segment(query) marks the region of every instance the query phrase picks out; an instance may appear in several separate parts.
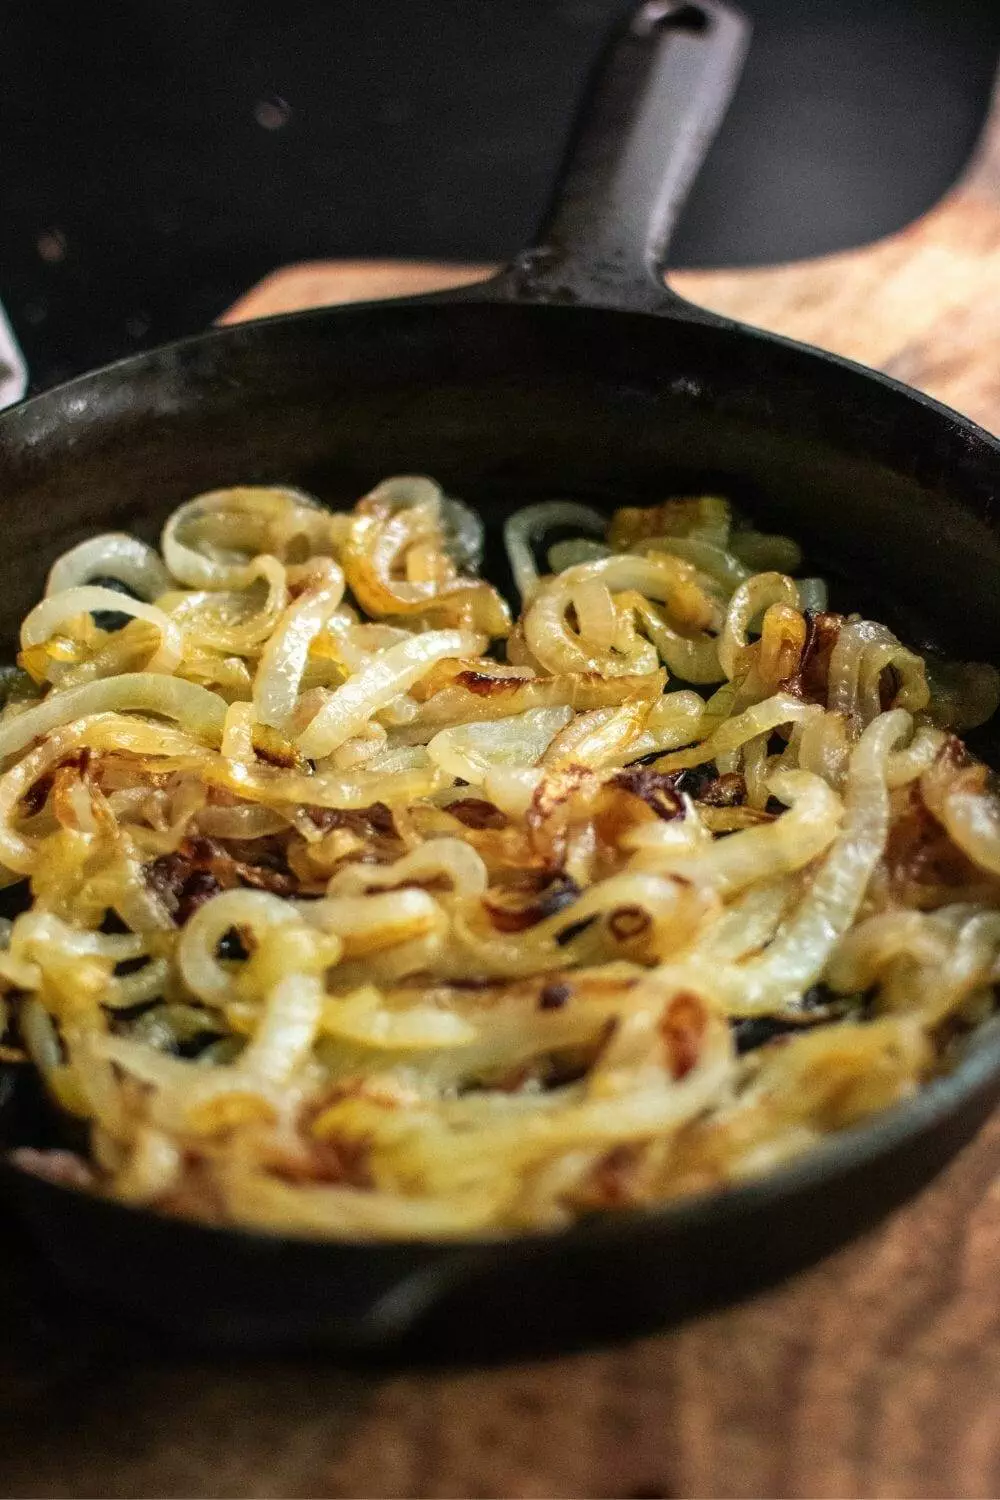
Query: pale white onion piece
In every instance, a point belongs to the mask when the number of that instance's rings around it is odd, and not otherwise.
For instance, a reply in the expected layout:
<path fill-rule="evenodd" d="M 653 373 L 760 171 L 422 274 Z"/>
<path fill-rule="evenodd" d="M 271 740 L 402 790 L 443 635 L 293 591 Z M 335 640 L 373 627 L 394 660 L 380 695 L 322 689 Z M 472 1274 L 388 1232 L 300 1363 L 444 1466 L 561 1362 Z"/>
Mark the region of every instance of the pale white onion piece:
<path fill-rule="evenodd" d="M 580 564 L 566 570 L 540 588 L 531 596 L 524 615 L 524 636 L 529 651 L 547 669 L 555 673 L 578 671 L 611 674 L 641 670 L 629 656 L 618 656 L 595 645 L 589 648 L 585 640 L 569 628 L 566 618 L 567 610 L 578 588 L 585 583 L 598 581 L 614 594 L 628 590 L 667 604 L 688 598 L 697 587 L 694 569 L 680 559 L 661 554 L 654 558 L 643 558 L 629 554 L 618 554 L 596 562 Z"/>
<path fill-rule="evenodd" d="M 700 819 L 697 809 L 687 794 L 681 794 L 682 812 L 677 818 L 638 823 L 624 830 L 620 839 L 620 849 L 630 853 L 628 869 L 657 873 L 662 865 L 667 868 L 680 859 L 690 859 L 713 848 L 713 837 Z"/>
<path fill-rule="evenodd" d="M 800 768 L 821 776 L 835 789 L 841 788 L 846 770 L 851 747 L 844 715 L 833 712 L 820 712 L 796 727 L 801 730 L 798 742 L 798 761 Z"/>
<path fill-rule="evenodd" d="M 543 781 L 546 774 L 539 768 L 521 768 L 495 765 L 491 767 L 485 777 L 483 788 L 486 798 L 509 818 L 517 820 L 526 814 L 539 787 Z"/>
<path fill-rule="evenodd" d="M 330 754 L 335 748 L 358 733 L 371 717 L 399 694 L 406 691 L 436 662 L 451 656 L 479 655 L 487 643 L 483 637 L 468 632 L 447 630 L 425 632 L 401 642 L 376 655 L 331 695 L 298 739 L 299 751 L 306 757 L 318 759 Z"/>
<path fill-rule="evenodd" d="M 889 965 L 902 958 L 915 963 L 940 963 L 944 957 L 948 940 L 940 925 L 929 914 L 911 910 L 895 910 L 881 913 L 857 924 L 841 938 L 826 968 L 824 979 L 832 990 L 844 994 L 867 991 L 875 985 Z"/>
<path fill-rule="evenodd" d="M 485 528 L 481 516 L 471 507 L 456 497 L 443 495 L 441 501 L 441 517 L 447 551 L 461 573 L 476 574 L 482 562 L 485 537 Z"/>
<path fill-rule="evenodd" d="M 273 809 L 262 805 L 249 803 L 232 806 L 205 806 L 196 813 L 197 829 L 206 836 L 223 839 L 248 839 L 265 837 L 282 831 L 289 826 L 289 818 Z"/>
<path fill-rule="evenodd" d="M 379 800 L 392 806 L 411 804 L 415 799 L 430 797 L 442 790 L 447 781 L 442 773 L 422 758 L 414 761 L 406 760 L 400 769 L 360 769 L 351 774 L 309 774 L 278 770 L 266 765 L 249 766 L 239 762 L 207 762 L 202 773 L 213 785 L 219 785 L 244 797 L 281 808 L 300 803 L 335 809 L 364 808 Z"/>
<path fill-rule="evenodd" d="M 558 573 L 569 567 L 580 563 L 596 561 L 611 556 L 613 549 L 606 544 L 586 538 L 572 538 L 552 545 L 548 550 L 547 559 L 550 572 Z"/>
<path fill-rule="evenodd" d="M 725 623 L 718 644 L 718 658 L 727 678 L 731 680 L 735 677 L 747 644 L 747 635 L 753 621 L 773 604 L 782 604 L 794 609 L 799 608 L 799 597 L 796 585 L 787 575 L 775 572 L 754 574 L 739 585 L 733 594 L 727 610 Z"/>
<path fill-rule="evenodd" d="M 217 951 L 221 939 L 233 927 L 250 927 L 256 935 L 275 927 L 301 925 L 302 919 L 296 909 L 287 902 L 267 892 L 238 889 L 215 895 L 194 912 L 182 929 L 177 948 L 177 962 L 183 979 L 193 993 L 206 1003 L 220 1006 L 233 997 L 234 975 L 218 960 Z"/>
<path fill-rule="evenodd" d="M 649 704 L 640 702 L 592 710 L 576 715 L 553 739 L 544 753 L 545 766 L 578 765 L 594 769 L 627 761 L 642 753 L 634 748 L 650 713 Z"/>
<path fill-rule="evenodd" d="M 18 920 L 11 952 L 18 956 L 31 956 L 39 949 L 44 957 L 46 952 L 56 950 L 77 956 L 94 955 L 110 958 L 117 962 L 138 958 L 145 952 L 144 941 L 140 935 L 131 933 L 107 934 L 74 927 L 51 912 L 40 910 L 29 910 Z"/>
<path fill-rule="evenodd" d="M 475 786 L 482 785 L 490 769 L 497 765 L 530 767 L 539 760 L 554 737 L 573 717 L 573 709 L 565 706 L 533 709 L 512 717 L 470 723 L 443 730 L 430 741 L 426 750 L 432 762 L 448 774 L 461 778 Z"/>
<path fill-rule="evenodd" d="M 710 1018 L 696 1064 L 681 1080 L 673 1080 L 663 1064 L 662 1040 L 657 1023 L 671 992 L 663 989 L 655 973 L 642 983 L 647 1006 L 627 1020 L 615 1042 L 630 1049 L 630 1065 L 614 1068 L 613 1043 L 605 1066 L 597 1065 L 598 1078 L 593 1094 L 572 1094 L 555 1109 L 536 1112 L 529 1130 L 517 1114 L 503 1113 L 477 1121 L 475 1127 L 446 1132 L 426 1132 L 414 1140 L 409 1164 L 416 1167 L 431 1190 L 480 1187 L 514 1170 L 521 1171 L 558 1153 L 592 1144 L 606 1151 L 609 1143 L 668 1135 L 686 1121 L 695 1118 L 726 1093 L 733 1074 L 732 1049 L 727 1027 L 716 1015 Z M 636 1054 L 650 1065 L 631 1063 Z"/>
<path fill-rule="evenodd" d="M 655 753 L 661 753 L 690 744 L 698 738 L 705 707 L 705 701 L 693 690 L 686 689 L 666 693 L 652 705 L 644 730 L 628 745 L 628 759 L 633 760 Z"/>
<path fill-rule="evenodd" d="M 386 934 L 366 934 L 361 938 L 345 939 L 345 950 L 354 955 L 345 958 L 336 969 L 336 983 L 350 989 L 369 983 L 390 987 L 417 975 L 427 975 L 436 972 L 439 957 L 445 947 L 447 926 L 443 910 L 439 908 L 439 918 L 433 918 L 429 914 L 409 930 L 417 932 L 418 936 L 408 937 L 402 925 L 394 931 L 390 945 L 386 945 Z"/>
<path fill-rule="evenodd" d="M 311 645 L 341 601 L 344 590 L 344 576 L 338 565 L 331 560 L 323 560 L 322 568 L 315 582 L 287 608 L 266 643 L 254 678 L 253 699 L 257 720 L 276 729 L 285 728 L 294 711 Z"/>
<path fill-rule="evenodd" d="M 929 725 L 922 725 L 917 729 L 909 746 L 895 751 L 890 755 L 887 765 L 887 784 L 893 789 L 909 784 L 930 767 L 948 738 L 944 732 Z"/>
<path fill-rule="evenodd" d="M 424 746 L 402 746 L 387 748 L 365 764 L 363 769 L 371 775 L 390 776 L 412 770 L 425 770 L 431 766 Z"/>
<path fill-rule="evenodd" d="M 441 624 L 441 611 L 455 623 L 473 624 L 490 636 L 507 636 L 510 628 L 510 611 L 492 586 L 474 577 L 458 576 L 442 535 L 442 493 L 437 483 L 422 476 L 397 476 L 381 483 L 360 502 L 348 527 L 340 553 L 350 591 L 370 616 L 415 616 L 427 612 Z"/>
<path fill-rule="evenodd" d="M 335 637 L 337 654 L 341 662 L 352 672 L 359 670 L 374 654 L 412 638 L 415 632 L 401 627 L 377 622 L 358 622 L 347 615 L 342 607 L 328 619 L 325 628 L 327 634 Z"/>
<path fill-rule="evenodd" d="M 170 966 L 166 958 L 151 958 L 141 969 L 133 973 L 112 978 L 102 1000 L 102 1004 L 111 1007 L 128 1007 L 156 999 L 161 994 L 170 977 Z"/>
<path fill-rule="evenodd" d="M 256 656 L 273 631 L 281 614 L 288 604 L 287 573 L 283 564 L 273 556 L 261 553 L 245 566 L 243 583 L 239 589 L 228 589 L 172 592 L 161 597 L 160 604 L 185 630 L 195 649 L 213 651 L 240 656 Z M 266 588 L 265 596 L 254 613 L 247 612 L 256 602 L 252 585 L 261 580 Z"/>
<path fill-rule="evenodd" d="M 279 980 L 267 997 L 260 1025 L 235 1066 L 242 1078 L 272 1085 L 281 1085 L 307 1060 L 319 1027 L 325 996 L 322 984 L 315 976 L 302 973 L 291 973 Z"/>
<path fill-rule="evenodd" d="M 576 613 L 579 635 L 603 651 L 614 646 L 619 624 L 613 599 L 607 586 L 598 579 L 584 579 L 576 588 L 571 596 L 571 603 Z"/>
<path fill-rule="evenodd" d="M 494 671 L 494 663 L 483 660 L 481 676 L 491 680 L 486 694 L 455 683 L 441 688 L 420 705 L 418 721 L 400 737 L 408 743 L 428 742 L 437 730 L 465 723 L 510 716 L 534 708 L 568 705 L 578 711 L 617 706 L 628 701 L 658 702 L 662 696 L 667 675 L 662 671 L 605 678 L 592 674 L 569 673 L 560 676 L 518 678 L 509 671 Z"/>
<path fill-rule="evenodd" d="M 921 1008 L 921 1019 L 925 1025 L 933 1025 L 939 1022 L 971 993 L 994 980 L 1000 939 L 1000 911 L 965 909 L 952 949 L 940 969 L 930 980 L 927 997 Z"/>
<path fill-rule="evenodd" d="M 348 955 L 364 954 L 393 946 L 434 931 L 443 931 L 447 924 L 446 914 L 432 895 L 418 888 L 410 887 L 401 890 L 361 896 L 341 895 L 331 896 L 318 901 L 302 902 L 298 908 L 299 916 L 325 932 L 334 934 L 342 940 Z"/>
<path fill-rule="evenodd" d="M 742 749 L 742 768 L 747 791 L 747 805 L 754 809 L 763 811 L 767 805 L 772 764 L 778 761 L 780 757 L 769 757 L 768 752 L 768 736 L 762 734 L 747 742 Z M 797 725 L 792 732 L 800 731 L 801 726 Z"/>
<path fill-rule="evenodd" d="M 328 997 L 323 1006 L 322 1031 L 345 1041 L 368 1047 L 390 1050 L 403 1049 L 416 1051 L 465 1045 L 476 1038 L 476 1029 L 464 1018 L 430 1003 L 412 1002 L 403 1010 L 386 1008 L 381 993 L 375 986 L 363 986 L 341 998 Z"/>
<path fill-rule="evenodd" d="M 151 1202 L 169 1192 L 179 1180 L 183 1165 L 183 1155 L 178 1145 L 164 1131 L 156 1129 L 147 1124 L 141 1124 L 138 1128 L 123 1169 L 116 1174 L 115 1193 L 125 1202 L 143 1204 Z"/>
<path fill-rule="evenodd" d="M 361 733 L 345 742 L 323 760 L 320 770 L 349 771 L 369 764 L 385 754 L 388 736 L 384 726 L 376 720 L 371 720 L 364 727 Z"/>
<path fill-rule="evenodd" d="M 5 868 L 19 874 L 29 874 L 35 859 L 35 845 L 18 833 L 12 825 L 18 804 L 35 782 L 79 744 L 83 725 L 72 724 L 58 730 L 7 770 L 0 778 L 0 861 Z M 19 719 L 12 722 L 11 727 L 24 720 Z M 36 736 L 29 734 L 27 743 Z"/>
<path fill-rule="evenodd" d="M 127 533 L 108 533 L 88 538 L 62 555 L 50 569 L 45 591 L 47 597 L 88 582 L 97 577 L 115 578 L 141 598 L 151 602 L 171 586 L 167 570 L 155 549 Z"/>
<path fill-rule="evenodd" d="M 31 995 L 19 1008 L 19 1031 L 32 1061 L 44 1077 L 51 1075 L 63 1063 L 63 1054 L 57 1030 L 48 1012 L 38 999 Z"/>
<path fill-rule="evenodd" d="M 658 960 L 695 942 L 702 924 L 713 915 L 719 904 L 710 893 L 677 878 L 641 871 L 623 871 L 587 887 L 570 905 L 516 935 L 484 930 L 468 909 L 457 908 L 452 914 L 452 933 L 455 943 L 439 961 L 439 970 L 447 960 L 456 979 L 472 972 L 485 977 L 510 978 L 530 975 L 577 963 L 577 944 L 589 944 L 594 937 L 605 946 L 616 941 L 612 920 L 622 908 L 648 919 L 648 930 L 642 931 L 642 941 Z M 606 933 L 584 931 L 561 945 L 557 939 L 565 930 L 594 917 L 605 918 Z"/>
<path fill-rule="evenodd" d="M 735 962 L 762 950 L 773 937 L 784 915 L 797 894 L 797 883 L 792 875 L 786 875 L 770 882 L 752 885 L 734 897 L 718 918 L 699 939 L 698 951 L 702 958 L 722 962 Z"/>
<path fill-rule="evenodd" d="M 656 763 L 657 770 L 671 771 L 710 762 L 739 749 L 751 740 L 785 725 L 804 723 L 823 713 L 817 705 L 806 703 L 791 693 L 778 693 L 723 721 L 708 738 L 690 749 L 669 753 Z"/>
<path fill-rule="evenodd" d="M 522 508 L 509 517 L 504 526 L 504 542 L 515 583 L 523 602 L 527 603 L 538 583 L 539 577 L 533 551 L 534 545 L 539 543 L 548 531 L 557 526 L 575 527 L 602 539 L 607 529 L 607 517 L 591 507 L 569 501 L 548 501 Z"/>
<path fill-rule="evenodd" d="M 707 685 L 718 682 L 725 676 L 718 661 L 717 639 L 708 633 L 687 634 L 673 628 L 664 617 L 664 613 L 633 589 L 617 595 L 615 600 L 621 619 L 631 615 L 635 625 L 649 638 L 659 657 L 672 674 L 688 682 Z"/>
<path fill-rule="evenodd" d="M 268 530 L 276 525 L 287 534 L 287 541 L 298 534 L 306 538 L 311 553 L 328 552 L 334 518 L 306 494 L 288 487 L 243 486 L 204 493 L 178 507 L 166 521 L 161 537 L 161 549 L 165 563 L 173 577 L 190 588 L 215 590 L 228 588 L 241 589 L 254 577 L 253 560 L 258 553 L 273 551 Z M 193 546 L 185 535 L 193 528 L 197 533 L 199 520 L 231 515 L 241 545 L 228 548 L 217 544 Z"/>
<path fill-rule="evenodd" d="M 922 660 L 904 647 L 883 624 L 866 620 L 848 622 L 840 631 L 830 657 L 828 703 L 830 708 L 843 714 L 855 731 L 872 721 L 880 711 L 880 683 L 883 672 L 892 665 L 901 681 L 895 704 L 916 713 L 928 705 L 929 694 Z"/>
<path fill-rule="evenodd" d="M 301 1094 L 290 1086 L 294 1076 L 306 1063 L 319 1028 L 325 996 L 320 981 L 310 974 L 297 972 L 281 978 L 269 992 L 254 1036 L 233 1063 L 204 1065 L 163 1055 L 153 1047 L 118 1036 L 97 1037 L 93 1043 L 100 1055 L 158 1091 L 150 1110 L 153 1121 L 165 1129 L 211 1133 L 226 1121 L 213 1117 L 212 1106 L 231 1095 L 255 1096 L 275 1111 L 294 1112 Z"/>
<path fill-rule="evenodd" d="M 98 713 L 133 711 L 152 713 L 176 720 L 185 729 L 211 745 L 221 741 L 227 705 L 221 697 L 195 684 L 158 673 L 144 672 L 123 674 L 114 678 L 98 680 L 63 692 L 52 692 L 38 704 L 16 718 L 0 724 L 0 760 L 20 750 L 34 739 L 56 728 Z"/>
<path fill-rule="evenodd" d="M 220 751 L 226 758 L 248 764 L 253 763 L 255 756 L 253 737 L 254 711 L 252 703 L 238 701 L 229 705 L 226 711 Z"/>
<path fill-rule="evenodd" d="M 744 829 L 714 842 L 709 850 L 691 855 L 681 852 L 672 859 L 664 857 L 656 864 L 658 874 L 677 874 L 706 885 L 725 898 L 759 881 L 767 881 L 804 867 L 825 850 L 835 838 L 843 811 L 841 801 L 823 780 L 806 772 L 789 771 L 769 778 L 768 790 L 788 805 L 788 810 L 770 823 Z"/>
<path fill-rule="evenodd" d="M 388 729 L 401 727 L 411 724 L 419 717 L 420 706 L 409 693 L 401 693 L 384 707 L 378 711 L 378 723 Z"/>
<path fill-rule="evenodd" d="M 731 592 L 750 576 L 750 570 L 727 548 L 696 536 L 687 537 L 664 535 L 642 540 L 634 545 L 633 550 L 642 555 L 664 553 L 679 557 L 695 566 L 699 571 L 723 586 L 725 590 Z"/>
<path fill-rule="evenodd" d="M 788 574 L 793 573 L 801 563 L 801 549 L 792 539 L 785 536 L 762 533 L 753 529 L 734 530 L 727 543 L 730 551 L 753 572 L 773 570 Z"/>
<path fill-rule="evenodd" d="M 881 715 L 864 731 L 851 756 L 847 775 L 846 808 L 840 832 L 825 857 L 798 908 L 763 955 L 740 967 L 732 993 L 737 997 L 738 1013 L 750 1014 L 780 1005 L 795 1005 L 802 993 L 820 977 L 834 947 L 854 923 L 872 874 L 884 848 L 889 826 L 889 802 L 886 774 L 887 760 L 895 744 L 911 730 L 912 718 L 904 710 L 897 710 Z"/>
<path fill-rule="evenodd" d="M 966 788 L 959 784 L 955 789 L 946 792 L 938 814 L 941 818 L 952 840 L 982 869 L 993 875 L 1000 875 L 1000 802 L 992 795 Z"/>

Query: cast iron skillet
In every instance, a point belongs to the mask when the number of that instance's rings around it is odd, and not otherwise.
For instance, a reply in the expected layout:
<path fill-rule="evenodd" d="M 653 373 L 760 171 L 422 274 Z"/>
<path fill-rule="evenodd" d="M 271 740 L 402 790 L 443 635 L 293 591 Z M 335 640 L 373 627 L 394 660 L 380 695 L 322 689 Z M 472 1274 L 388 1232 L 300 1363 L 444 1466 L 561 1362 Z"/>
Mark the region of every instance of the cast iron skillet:
<path fill-rule="evenodd" d="M 805 539 L 818 565 L 848 580 L 851 603 L 871 599 L 920 642 L 932 637 L 962 656 L 1000 657 L 1000 530 L 995 513 L 1000 444 L 964 419 L 879 374 L 703 313 L 664 289 L 662 271 L 669 230 L 737 76 L 746 34 L 739 16 L 714 0 L 682 5 L 645 3 L 610 53 L 540 246 L 491 283 L 444 296 L 320 311 L 216 331 L 127 360 L 37 397 L 0 417 L 0 475 L 4 530 L 0 627 L 9 639 L 40 590 L 48 563 L 62 549 L 96 529 L 133 528 L 153 537 L 167 510 L 197 491 L 237 482 L 291 481 L 336 504 L 394 472 L 427 472 L 480 507 L 490 526 L 531 497 L 576 496 L 608 505 L 712 486 L 748 507 L 759 521 Z M 321 1346 L 343 1351 L 413 1348 L 496 1354 L 621 1334 L 680 1317 L 765 1284 L 831 1249 L 913 1193 L 974 1133 L 1000 1092 L 1000 1034 L 989 1025 L 975 1037 L 958 1069 L 914 1100 L 758 1182 L 656 1211 L 622 1213 L 544 1237 L 462 1243 L 327 1243 L 217 1230 L 163 1218 L 47 1184 L 6 1164 L 1 1185 L 34 1243 L 71 1289 L 183 1336 L 230 1347 Z M 44 1119 L 7 1109 L 6 1140 L 43 1139 Z"/>

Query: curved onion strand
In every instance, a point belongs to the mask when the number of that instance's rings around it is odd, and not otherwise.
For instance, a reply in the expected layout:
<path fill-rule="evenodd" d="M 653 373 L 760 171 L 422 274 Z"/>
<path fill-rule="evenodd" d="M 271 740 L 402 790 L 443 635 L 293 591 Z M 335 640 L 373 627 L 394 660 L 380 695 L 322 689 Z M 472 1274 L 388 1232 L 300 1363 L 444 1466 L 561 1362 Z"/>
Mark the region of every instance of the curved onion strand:
<path fill-rule="evenodd" d="M 96 578 L 114 578 L 140 598 L 152 602 L 170 587 L 170 576 L 155 549 L 127 533 L 107 533 L 87 539 L 65 553 L 58 559 L 49 572 L 45 592 L 48 597 L 91 582 Z"/>
<path fill-rule="evenodd" d="M 540 581 L 533 550 L 554 527 L 573 527 L 596 538 L 604 538 L 608 518 L 591 507 L 569 501 L 549 501 L 522 508 L 513 514 L 504 524 L 504 542 L 514 582 L 522 601 L 526 604 Z"/>
<path fill-rule="evenodd" d="M 344 589 L 344 576 L 338 565 L 329 560 L 319 572 L 317 579 L 287 610 L 266 643 L 254 678 L 253 693 L 254 708 L 259 722 L 280 729 L 286 726 L 294 710 L 311 645 L 341 601 Z"/>
<path fill-rule="evenodd" d="M 160 632 L 160 646 L 146 665 L 145 671 L 170 673 L 176 669 L 183 652 L 182 630 L 162 610 L 107 588 L 89 585 L 75 587 L 49 595 L 27 615 L 21 626 L 21 646 L 26 650 L 46 643 L 55 632 L 58 626 L 89 612 L 112 610 L 149 622 Z"/>
<path fill-rule="evenodd" d="M 346 740 L 359 732 L 371 717 L 398 695 L 406 691 L 437 662 L 451 656 L 475 655 L 485 646 L 482 637 L 459 631 L 429 631 L 399 643 L 378 654 L 331 695 L 297 740 L 303 756 L 315 759 L 328 755 Z"/>
<path fill-rule="evenodd" d="M 78 722 L 88 716 L 108 712 L 140 711 L 175 719 L 186 731 L 211 744 L 221 741 L 226 709 L 225 701 L 217 695 L 195 684 L 153 673 L 134 673 L 88 683 L 61 693 L 52 693 L 39 704 L 16 717 L 0 724 L 0 760 L 22 749 L 34 739 L 64 725 Z"/>

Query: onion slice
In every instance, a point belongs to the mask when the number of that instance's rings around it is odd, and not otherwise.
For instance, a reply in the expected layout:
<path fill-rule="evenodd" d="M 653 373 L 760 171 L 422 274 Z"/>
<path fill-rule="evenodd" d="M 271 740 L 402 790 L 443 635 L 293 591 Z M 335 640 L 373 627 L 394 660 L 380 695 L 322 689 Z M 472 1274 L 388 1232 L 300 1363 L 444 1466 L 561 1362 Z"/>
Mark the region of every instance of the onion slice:
<path fill-rule="evenodd" d="M 257 721 L 277 729 L 285 728 L 294 711 L 311 645 L 341 602 L 344 590 L 344 576 L 338 565 L 329 559 L 319 571 L 317 578 L 298 599 L 289 606 L 265 645 L 254 680 L 253 700 Z"/>
<path fill-rule="evenodd" d="M 408 639 L 377 654 L 345 683 L 333 692 L 297 740 L 302 756 L 318 759 L 326 756 L 348 739 L 358 734 L 375 713 L 411 687 L 436 662 L 451 656 L 478 655 L 486 646 L 484 637 L 461 631 L 429 631 Z"/>
<path fill-rule="evenodd" d="M 540 581 L 532 548 L 543 539 L 547 532 L 558 526 L 572 526 L 603 540 L 608 522 L 607 517 L 591 507 L 569 501 L 549 501 L 522 508 L 509 517 L 504 526 L 504 540 L 512 574 L 522 600 L 526 604 Z"/>
<path fill-rule="evenodd" d="M 126 533 L 106 533 L 85 540 L 62 555 L 49 571 L 45 593 L 48 597 L 89 582 L 98 577 L 116 579 L 144 600 L 152 601 L 170 588 L 170 577 L 157 552 L 147 544 Z M 120 602 L 114 607 L 121 608 Z"/>
<path fill-rule="evenodd" d="M 180 627 L 160 609 L 107 588 L 86 584 L 50 594 L 31 610 L 22 623 L 20 635 L 22 649 L 27 650 L 48 642 L 59 626 L 86 613 L 98 611 L 114 611 L 144 620 L 156 627 L 160 635 L 160 646 L 145 667 L 146 672 L 172 673 L 180 662 L 183 649 L 183 637 Z"/>
<path fill-rule="evenodd" d="M 0 725 L 0 761 L 22 749 L 34 739 L 60 726 L 70 724 L 93 714 L 133 710 L 161 715 L 175 720 L 190 733 L 212 745 L 221 742 L 227 704 L 221 697 L 198 685 L 157 673 L 126 673 L 118 677 L 100 680 L 61 692 L 52 692 L 37 706 Z"/>

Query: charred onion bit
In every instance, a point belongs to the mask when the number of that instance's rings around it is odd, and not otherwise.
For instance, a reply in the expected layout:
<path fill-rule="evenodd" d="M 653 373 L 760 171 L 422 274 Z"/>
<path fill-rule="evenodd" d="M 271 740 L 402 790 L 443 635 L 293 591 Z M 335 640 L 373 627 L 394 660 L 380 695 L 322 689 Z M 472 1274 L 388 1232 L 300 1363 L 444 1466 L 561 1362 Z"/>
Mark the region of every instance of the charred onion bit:
<path fill-rule="evenodd" d="M 283 845 L 274 840 L 257 839 L 253 841 L 253 862 L 237 858 L 222 841 L 201 837 L 184 840 L 176 852 L 158 857 L 146 870 L 146 880 L 181 926 L 205 902 L 223 890 L 244 886 L 286 896 L 297 893 L 299 881 L 287 866 Z"/>
<path fill-rule="evenodd" d="M 558 873 L 540 889 L 533 889 L 531 880 L 491 891 L 483 903 L 493 925 L 498 931 L 507 932 L 524 931 L 546 918 L 556 914 L 574 903 L 582 893 L 581 888 L 573 878 L 564 873 Z"/>
<path fill-rule="evenodd" d="M 844 615 L 830 612 L 806 613 L 807 635 L 797 673 L 779 685 L 785 690 L 807 701 L 826 707 L 828 699 L 830 660 L 842 628 L 847 623 Z"/>
<path fill-rule="evenodd" d="M 549 982 L 543 986 L 540 992 L 538 1002 L 538 1008 L 542 1010 L 554 1010 L 561 1009 L 571 997 L 572 991 L 570 985 L 564 982 Z"/>
<path fill-rule="evenodd" d="M 667 1068 L 675 1080 L 683 1079 L 697 1064 L 701 1045 L 708 1023 L 708 1014 L 704 1004 L 696 994 L 682 991 L 674 996 L 667 1004 L 659 1022 L 659 1029 L 663 1042 Z"/>
<path fill-rule="evenodd" d="M 746 781 L 741 773 L 729 772 L 717 777 L 703 788 L 697 799 L 706 805 L 719 808 L 740 806 L 746 801 Z"/>
<path fill-rule="evenodd" d="M 668 821 L 683 814 L 683 801 L 677 790 L 677 776 L 659 772 L 648 766 L 630 766 L 612 777 L 610 784 L 639 798 L 661 819 Z"/>
<path fill-rule="evenodd" d="M 465 798 L 449 803 L 448 812 L 465 826 L 474 829 L 503 829 L 509 825 L 509 820 L 503 812 L 485 799 L 473 798 Z"/>

